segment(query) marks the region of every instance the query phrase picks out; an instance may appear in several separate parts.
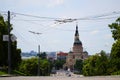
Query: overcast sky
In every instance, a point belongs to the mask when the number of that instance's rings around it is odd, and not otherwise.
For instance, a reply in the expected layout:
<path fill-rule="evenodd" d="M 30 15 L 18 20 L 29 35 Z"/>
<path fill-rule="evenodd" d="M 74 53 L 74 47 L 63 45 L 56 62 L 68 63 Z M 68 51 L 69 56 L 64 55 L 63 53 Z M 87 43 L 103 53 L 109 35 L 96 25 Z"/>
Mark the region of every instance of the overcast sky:
<path fill-rule="evenodd" d="M 13 24 L 13 29 L 12 33 L 16 35 L 18 43 L 17 46 L 22 49 L 22 52 L 28 52 L 32 50 L 37 51 L 38 51 L 38 45 L 42 46 L 41 47 L 41 51 L 61 51 L 68 52 L 72 49 L 74 40 L 74 35 L 75 31 L 76 23 L 78 24 L 80 40 L 81 40 L 83 44 L 84 50 L 88 51 L 89 54 L 94 54 L 99 52 L 102 50 L 106 51 L 107 53 L 110 52 L 112 45 L 114 41 L 110 30 L 108 26 L 108 24 L 110 24 L 116 20 L 116 18 L 109 19 L 95 20 L 79 20 L 74 22 L 62 24 L 55 24 L 56 22 L 52 19 L 45 19 L 45 20 L 38 18 L 24 16 L 15 14 L 11 14 L 12 18 L 11 19 L 11 24 Z M 108 14 L 112 12 L 116 12 L 120 11 L 120 0 L 1 0 L 0 3 L 0 10 L 4 17 L 6 17 L 6 15 L 4 15 L 4 10 L 6 13 L 9 9 L 12 12 L 32 15 L 44 17 L 57 18 L 84 18 L 84 17 L 100 15 L 104 14 Z M 27 31 L 33 31 L 38 32 L 43 34 L 40 35 L 36 35 L 29 32 Z M 120 14 L 116 15 L 120 17 Z"/>

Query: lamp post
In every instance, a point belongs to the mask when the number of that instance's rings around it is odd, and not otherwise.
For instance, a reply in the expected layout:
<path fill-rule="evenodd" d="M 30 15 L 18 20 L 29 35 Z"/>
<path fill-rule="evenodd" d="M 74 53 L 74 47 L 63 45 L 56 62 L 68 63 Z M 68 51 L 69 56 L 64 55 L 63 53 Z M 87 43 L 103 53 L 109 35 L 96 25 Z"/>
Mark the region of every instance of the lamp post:
<path fill-rule="evenodd" d="M 38 45 L 38 56 L 37 54 L 38 58 L 38 74 L 36 75 L 40 76 L 40 45 Z M 33 31 L 29 31 L 30 33 L 39 35 L 43 33 L 33 32 L 35 31 Z"/>
<path fill-rule="evenodd" d="M 38 45 L 38 76 L 40 76 L 40 45 Z"/>

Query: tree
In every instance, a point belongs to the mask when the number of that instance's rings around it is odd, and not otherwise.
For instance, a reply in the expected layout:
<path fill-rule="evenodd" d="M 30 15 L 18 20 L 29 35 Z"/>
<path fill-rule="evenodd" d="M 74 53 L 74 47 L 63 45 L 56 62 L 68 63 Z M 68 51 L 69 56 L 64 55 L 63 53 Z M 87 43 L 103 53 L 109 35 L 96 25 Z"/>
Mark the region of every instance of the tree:
<path fill-rule="evenodd" d="M 100 52 L 100 53 L 92 56 L 85 60 L 83 66 L 83 74 L 86 76 L 90 76 L 103 75 L 107 75 L 107 71 L 108 65 L 107 67 L 108 63 L 108 59 L 106 53 L 103 51 Z"/>
<path fill-rule="evenodd" d="M 92 76 L 93 70 L 92 66 L 93 67 L 91 64 L 91 62 L 93 58 L 93 56 L 89 57 L 88 59 L 84 60 L 83 66 L 83 70 L 81 71 L 83 71 L 83 75 L 86 76 Z M 94 62 L 93 61 L 93 63 L 94 63 Z M 91 71 L 92 71 L 92 72 L 91 73 Z"/>
<path fill-rule="evenodd" d="M 50 75 L 50 70 L 51 72 L 50 68 L 51 70 L 50 66 L 51 66 L 48 60 L 46 59 L 41 59 L 40 62 L 40 71 L 42 76 L 46 76 Z"/>
<path fill-rule="evenodd" d="M 97 75 L 107 75 L 108 61 L 108 59 L 105 51 L 102 50 L 100 53 L 100 54 L 96 61 L 96 67 Z"/>
<path fill-rule="evenodd" d="M 0 16 L 0 66 L 7 65 L 7 53 L 6 55 L 7 51 L 6 48 L 7 50 L 7 42 L 3 42 L 3 34 L 7 34 L 7 27 L 5 22 L 2 16 Z"/>
<path fill-rule="evenodd" d="M 47 55 L 46 52 L 44 52 L 40 54 L 40 56 L 42 59 L 46 59 Z"/>
<path fill-rule="evenodd" d="M 110 57 L 110 64 L 111 62 L 110 66 L 110 70 L 108 70 L 112 73 L 116 72 L 114 73 L 118 72 L 116 71 L 120 72 L 120 17 L 116 20 L 117 21 L 109 25 L 110 28 L 112 33 L 112 37 L 114 38 L 115 42 L 112 46 Z M 120 74 L 120 73 L 119 72 L 119 74 Z"/>
<path fill-rule="evenodd" d="M 1 15 L 0 17 L 0 66 L 8 66 L 8 42 L 4 41 L 3 40 L 3 35 L 7 35 L 8 33 L 8 29 L 7 24 L 8 26 L 7 21 L 4 21 L 4 19 Z M 20 57 L 21 50 L 19 49 L 17 49 L 17 41 L 13 42 L 11 42 L 11 57 L 12 69 L 15 69 L 20 62 L 21 60 L 21 55 Z M 10 31 L 12 31 L 13 27 L 12 29 L 12 24 L 10 27 Z M 12 35 L 11 33 L 10 35 Z"/>
<path fill-rule="evenodd" d="M 110 59 L 116 59 L 120 58 L 120 40 L 118 40 L 113 44 L 112 48 L 110 57 L 112 58 Z"/>
<path fill-rule="evenodd" d="M 27 59 L 22 61 L 19 67 L 19 71 L 27 75 L 28 76 L 36 76 L 38 72 L 37 73 L 38 69 L 38 59 L 36 58 L 30 58 L 32 59 Z M 50 75 L 50 70 L 51 72 L 50 68 L 51 70 L 50 65 L 50 64 L 48 60 L 46 59 L 42 59 L 41 57 L 40 62 L 40 68 L 39 66 L 40 72 L 40 76 L 46 76 Z"/>
<path fill-rule="evenodd" d="M 120 40 L 117 40 L 113 45 L 111 50 L 110 59 L 111 66 L 112 70 L 111 73 L 113 73 L 119 71 L 120 71 Z M 120 73 L 119 72 L 119 74 L 120 74 Z"/>
<path fill-rule="evenodd" d="M 37 63 L 37 58 L 30 58 L 32 59 L 27 59 L 23 60 L 19 66 L 19 71 L 25 74 L 26 75 L 30 75 L 28 76 L 33 75 L 37 75 L 38 64 Z"/>
<path fill-rule="evenodd" d="M 120 39 L 120 17 L 116 20 L 117 21 L 109 25 L 110 28 L 112 33 L 112 38 L 113 36 L 114 40 L 116 40 Z"/>
<path fill-rule="evenodd" d="M 79 59 L 81 60 L 76 60 L 76 62 L 74 66 L 74 69 L 78 71 L 79 71 L 80 74 L 82 74 L 83 62 L 83 60 Z"/>
<path fill-rule="evenodd" d="M 62 69 L 65 62 L 65 60 L 57 60 L 54 62 L 55 66 L 55 67 L 57 70 Z"/>

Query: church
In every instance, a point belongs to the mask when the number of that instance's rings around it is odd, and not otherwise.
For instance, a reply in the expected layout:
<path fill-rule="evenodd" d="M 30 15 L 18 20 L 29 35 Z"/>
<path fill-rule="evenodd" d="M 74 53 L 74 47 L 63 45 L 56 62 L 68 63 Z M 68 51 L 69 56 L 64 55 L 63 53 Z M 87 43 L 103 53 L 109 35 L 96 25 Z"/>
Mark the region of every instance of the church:
<path fill-rule="evenodd" d="M 88 58 L 88 54 L 87 51 L 83 51 L 83 48 L 82 43 L 79 37 L 78 26 L 77 24 L 76 27 L 74 38 L 74 41 L 72 49 L 73 50 L 69 52 L 66 59 L 66 64 L 65 62 L 64 67 L 66 67 L 70 69 L 71 70 L 75 69 L 74 68 L 74 66 L 76 62 L 76 60 L 80 60 L 79 59 L 83 60 L 87 58 Z"/>

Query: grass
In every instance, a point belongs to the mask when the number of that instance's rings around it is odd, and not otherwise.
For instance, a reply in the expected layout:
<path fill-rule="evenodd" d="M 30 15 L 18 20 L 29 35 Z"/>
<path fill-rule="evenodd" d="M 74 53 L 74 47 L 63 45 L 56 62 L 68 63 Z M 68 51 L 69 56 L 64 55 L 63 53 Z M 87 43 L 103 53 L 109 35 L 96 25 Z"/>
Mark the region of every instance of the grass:
<path fill-rule="evenodd" d="M 0 75 L 4 75 L 8 73 L 1 71 L 0 70 Z"/>
<path fill-rule="evenodd" d="M 13 70 L 12 73 L 12 75 L 18 76 L 22 75 L 20 76 L 25 76 L 27 75 L 23 73 L 16 70 Z M 8 73 L 4 71 L 0 71 L 0 76 L 7 75 L 8 75 Z"/>
<path fill-rule="evenodd" d="M 13 74 L 17 75 L 26 76 L 27 76 L 27 75 L 19 71 L 15 70 L 14 69 Z"/>

